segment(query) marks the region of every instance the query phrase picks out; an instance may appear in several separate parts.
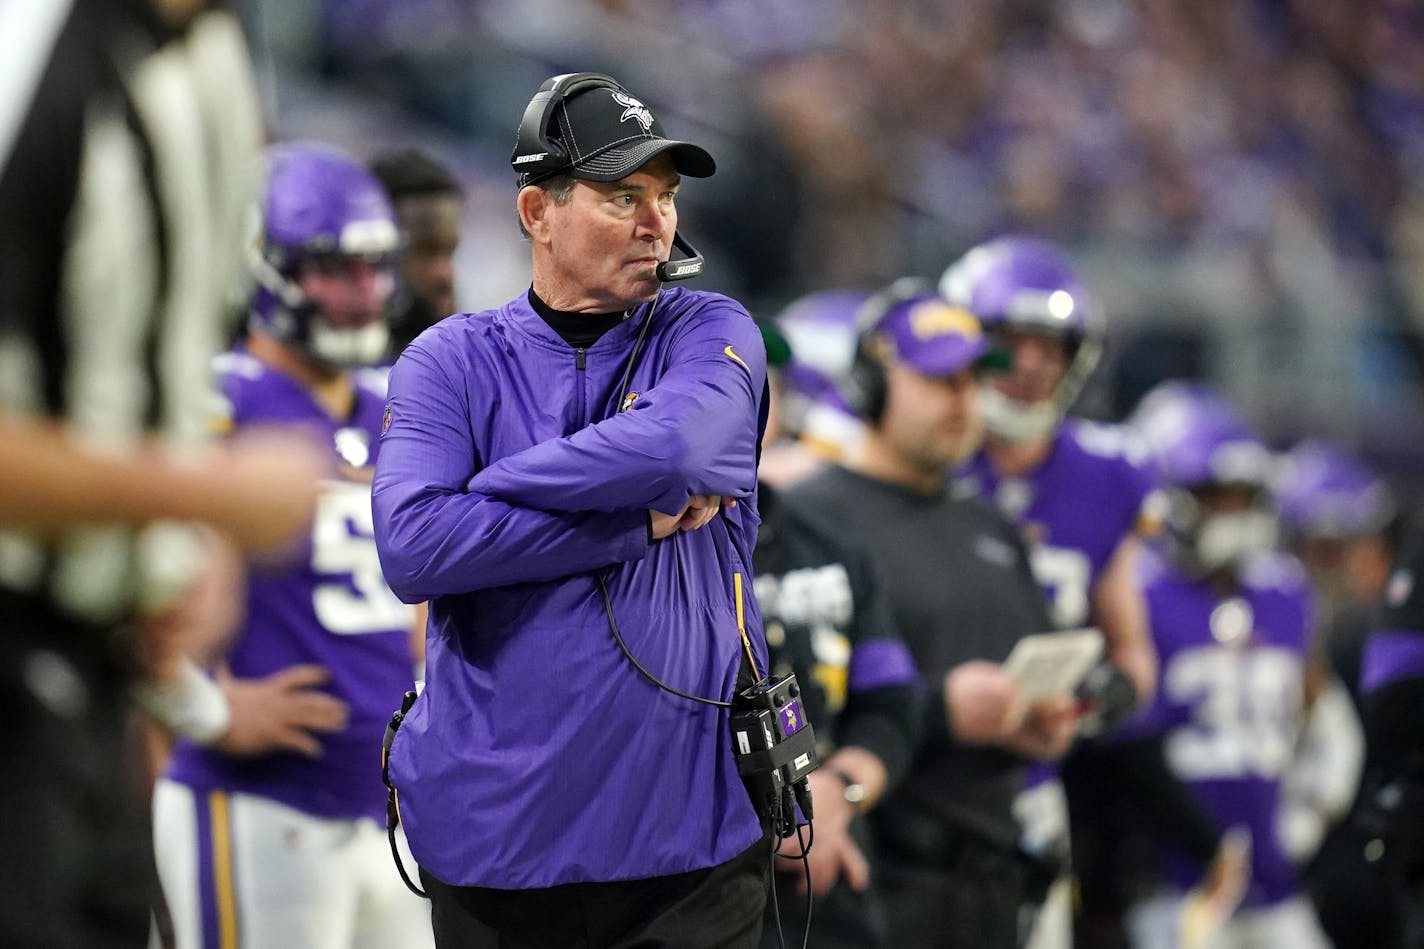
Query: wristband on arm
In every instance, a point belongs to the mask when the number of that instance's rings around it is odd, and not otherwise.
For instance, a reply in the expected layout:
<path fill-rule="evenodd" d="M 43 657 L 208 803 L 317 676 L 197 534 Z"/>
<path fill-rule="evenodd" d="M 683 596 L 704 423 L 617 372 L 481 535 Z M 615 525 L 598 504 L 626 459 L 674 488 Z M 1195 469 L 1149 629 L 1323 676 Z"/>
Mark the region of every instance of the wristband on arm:
<path fill-rule="evenodd" d="M 201 745 L 212 745 L 227 731 L 231 721 L 231 708 L 220 687 L 194 664 L 186 659 L 181 661 L 177 675 L 172 680 L 161 682 L 143 680 L 130 687 L 130 696 L 137 704 L 168 729 Z"/>

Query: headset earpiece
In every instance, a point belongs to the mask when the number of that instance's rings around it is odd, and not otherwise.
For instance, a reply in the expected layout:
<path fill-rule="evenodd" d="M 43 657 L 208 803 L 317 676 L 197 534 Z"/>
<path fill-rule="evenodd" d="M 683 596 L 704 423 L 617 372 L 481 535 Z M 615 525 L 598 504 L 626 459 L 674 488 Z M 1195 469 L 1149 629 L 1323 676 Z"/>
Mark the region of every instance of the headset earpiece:
<path fill-rule="evenodd" d="M 521 187 L 558 173 L 570 167 L 570 159 L 563 145 L 548 135 L 558 104 L 589 88 L 605 87 L 625 92 L 625 88 L 611 77 L 600 73 L 582 72 L 558 75 L 546 80 L 528 104 L 521 119 L 511 163 L 518 174 Z"/>
<path fill-rule="evenodd" d="M 857 338 L 854 358 L 849 375 L 849 391 L 845 394 L 848 403 L 855 412 L 873 425 L 878 426 L 883 415 L 887 396 L 887 381 L 883 354 L 877 351 L 876 331 L 887 314 L 898 305 L 915 298 L 935 293 L 933 285 L 919 278 L 903 276 L 869 297 L 857 311 Z"/>
<path fill-rule="evenodd" d="M 878 426 L 884 411 L 887 384 L 884 367 L 877 357 L 867 352 L 871 340 L 861 339 L 857 344 L 854 361 L 850 371 L 847 402 L 858 415 L 873 425 Z"/>

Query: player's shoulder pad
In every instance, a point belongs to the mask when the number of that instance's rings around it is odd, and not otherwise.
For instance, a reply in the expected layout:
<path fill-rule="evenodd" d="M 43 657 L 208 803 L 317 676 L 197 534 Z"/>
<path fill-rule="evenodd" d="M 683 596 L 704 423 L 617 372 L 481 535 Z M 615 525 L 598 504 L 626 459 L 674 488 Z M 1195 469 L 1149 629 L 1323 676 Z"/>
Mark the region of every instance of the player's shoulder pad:
<path fill-rule="evenodd" d="M 1271 550 L 1257 553 L 1246 560 L 1241 569 L 1240 577 L 1243 584 L 1256 589 L 1273 591 L 1292 596 L 1310 594 L 1309 582 L 1305 569 L 1299 560 L 1284 551 Z"/>
<path fill-rule="evenodd" d="M 1160 543 L 1150 542 L 1143 544 L 1136 560 L 1136 571 L 1139 585 L 1146 590 L 1174 574 L 1173 568 Z"/>
<path fill-rule="evenodd" d="M 257 381 L 263 378 L 270 371 L 266 365 L 248 353 L 239 351 L 228 351 L 214 356 L 211 365 L 214 376 L 221 380 L 230 378 Z"/>
<path fill-rule="evenodd" d="M 1123 462 L 1134 467 L 1140 467 L 1146 460 L 1145 445 L 1122 425 L 1074 418 L 1066 421 L 1062 430 L 1065 436 L 1084 453 L 1093 457 Z"/>
<path fill-rule="evenodd" d="M 384 399 L 387 394 L 391 366 L 387 366 L 361 368 L 354 371 L 352 376 L 354 384 L 378 398 Z"/>
<path fill-rule="evenodd" d="M 275 371 L 248 353 L 240 351 L 227 351 L 212 358 L 211 366 L 214 383 L 210 390 L 204 411 L 205 425 L 209 433 L 216 436 L 223 436 L 232 432 L 245 405 L 256 396 L 262 385 Z"/>

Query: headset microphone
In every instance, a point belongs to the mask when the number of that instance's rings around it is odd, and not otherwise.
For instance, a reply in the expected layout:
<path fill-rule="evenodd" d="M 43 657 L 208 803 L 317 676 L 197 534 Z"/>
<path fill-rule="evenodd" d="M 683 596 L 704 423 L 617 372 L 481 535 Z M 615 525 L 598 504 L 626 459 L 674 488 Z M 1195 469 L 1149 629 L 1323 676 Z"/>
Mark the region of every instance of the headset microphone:
<path fill-rule="evenodd" d="M 701 275 L 705 267 L 704 259 L 691 244 L 678 232 L 674 232 L 672 242 L 674 247 L 685 255 L 682 259 L 662 261 L 658 264 L 655 271 L 657 277 L 662 283 L 693 278 Z"/>

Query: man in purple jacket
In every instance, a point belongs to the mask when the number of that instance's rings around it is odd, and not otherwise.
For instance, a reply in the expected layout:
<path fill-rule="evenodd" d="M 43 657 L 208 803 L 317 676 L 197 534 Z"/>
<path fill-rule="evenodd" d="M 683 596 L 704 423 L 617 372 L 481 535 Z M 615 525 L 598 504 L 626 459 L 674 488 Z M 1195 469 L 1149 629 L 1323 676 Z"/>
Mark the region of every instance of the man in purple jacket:
<path fill-rule="evenodd" d="M 767 888 L 769 845 L 736 768 L 726 708 L 738 681 L 766 670 L 765 648 L 749 572 L 756 533 L 756 457 L 765 382 L 764 347 L 757 327 L 740 304 L 719 294 L 662 286 L 699 268 L 696 261 L 668 261 L 675 236 L 680 177 L 712 175 L 715 162 L 699 146 L 668 140 L 647 107 L 606 75 L 576 74 L 549 79 L 527 107 L 512 162 L 519 176 L 518 216 L 532 248 L 532 289 L 497 310 L 451 316 L 417 337 L 393 368 L 373 495 L 377 546 L 387 581 L 406 602 L 430 601 L 425 689 L 396 734 L 389 768 L 411 846 L 433 901 L 437 946 L 756 946 Z"/>

